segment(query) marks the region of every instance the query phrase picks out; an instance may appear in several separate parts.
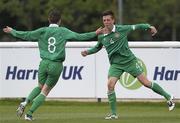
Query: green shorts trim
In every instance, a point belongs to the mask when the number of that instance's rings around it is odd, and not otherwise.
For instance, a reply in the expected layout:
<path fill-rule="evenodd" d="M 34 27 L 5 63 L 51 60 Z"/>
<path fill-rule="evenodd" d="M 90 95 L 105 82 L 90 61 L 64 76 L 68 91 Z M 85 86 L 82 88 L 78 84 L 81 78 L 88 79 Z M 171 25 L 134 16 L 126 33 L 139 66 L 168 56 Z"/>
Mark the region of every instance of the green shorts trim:
<path fill-rule="evenodd" d="M 124 73 L 122 72 L 126 72 L 130 74 L 135 77 L 136 77 L 142 73 L 143 73 L 143 69 L 141 65 L 138 63 L 137 59 L 132 59 L 134 60 L 130 61 L 130 63 L 122 65 L 114 64 L 111 65 L 109 69 L 108 76 L 111 77 L 115 77 L 120 78 L 120 76 Z"/>
<path fill-rule="evenodd" d="M 55 86 L 58 81 L 58 80 L 63 69 L 63 64 L 60 62 L 56 62 L 48 60 L 41 60 L 39 67 L 38 74 L 38 79 L 39 83 L 43 85 L 46 84 L 50 87 L 51 87 Z"/>

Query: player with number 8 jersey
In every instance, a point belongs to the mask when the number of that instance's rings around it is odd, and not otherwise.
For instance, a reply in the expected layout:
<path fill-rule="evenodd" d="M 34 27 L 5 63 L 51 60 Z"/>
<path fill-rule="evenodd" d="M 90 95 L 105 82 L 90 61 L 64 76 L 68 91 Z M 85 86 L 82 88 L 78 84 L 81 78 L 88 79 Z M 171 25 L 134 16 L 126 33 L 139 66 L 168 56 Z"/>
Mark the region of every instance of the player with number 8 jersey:
<path fill-rule="evenodd" d="M 49 27 L 43 27 L 34 31 L 17 31 L 13 29 L 11 32 L 12 35 L 19 38 L 26 40 L 38 41 L 38 44 L 40 52 L 40 57 L 43 59 L 47 59 L 49 60 L 63 62 L 65 59 L 65 46 L 67 41 L 70 40 L 79 40 L 77 41 L 83 40 L 87 40 L 92 38 L 96 36 L 96 32 L 92 32 L 88 33 L 79 34 L 68 29 L 64 27 L 60 27 L 56 24 L 50 24 Z"/>
<path fill-rule="evenodd" d="M 63 62 L 65 59 L 65 46 L 67 41 L 72 40 L 88 40 L 95 37 L 97 35 L 102 33 L 102 29 L 100 28 L 93 32 L 85 33 L 80 34 L 72 31 L 64 27 L 59 27 L 60 21 L 61 20 L 59 11 L 55 9 L 55 10 L 50 11 L 48 19 L 50 24 L 49 27 L 43 27 L 33 31 L 17 31 L 8 26 L 2 30 L 4 31 L 4 32 L 12 34 L 14 36 L 25 40 L 38 41 L 38 43 L 40 54 L 41 60 L 38 71 L 38 86 L 34 88 L 24 102 L 21 102 L 18 108 L 17 109 L 17 115 L 21 117 L 23 114 L 25 108 L 28 103 L 33 102 L 32 105 L 25 115 L 25 120 L 33 121 L 32 115 L 45 100 L 47 95 L 48 95 L 51 90 L 56 84 L 58 80 L 63 69 Z"/>

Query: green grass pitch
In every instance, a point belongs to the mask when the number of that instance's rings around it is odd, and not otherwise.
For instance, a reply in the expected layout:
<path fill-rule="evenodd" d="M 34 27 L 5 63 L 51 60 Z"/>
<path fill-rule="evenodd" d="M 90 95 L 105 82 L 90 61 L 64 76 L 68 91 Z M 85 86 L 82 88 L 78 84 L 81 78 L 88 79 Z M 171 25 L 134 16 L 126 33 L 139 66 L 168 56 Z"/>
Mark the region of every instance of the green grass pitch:
<path fill-rule="evenodd" d="M 109 111 L 109 106 L 107 102 L 100 102 L 102 103 L 94 102 L 79 102 L 59 101 L 46 101 L 33 115 L 35 119 L 33 122 L 36 123 L 180 123 L 180 103 L 176 103 L 176 105 L 175 110 L 169 112 L 167 106 L 165 102 L 118 102 L 118 113 L 119 119 L 117 120 L 105 120 L 104 117 Z M 24 114 L 22 118 L 18 118 L 16 115 L 16 109 L 20 101 L 18 100 L 0 100 L 0 123 L 26 123 L 28 122 L 24 120 Z M 26 110 L 29 108 L 28 106 Z"/>

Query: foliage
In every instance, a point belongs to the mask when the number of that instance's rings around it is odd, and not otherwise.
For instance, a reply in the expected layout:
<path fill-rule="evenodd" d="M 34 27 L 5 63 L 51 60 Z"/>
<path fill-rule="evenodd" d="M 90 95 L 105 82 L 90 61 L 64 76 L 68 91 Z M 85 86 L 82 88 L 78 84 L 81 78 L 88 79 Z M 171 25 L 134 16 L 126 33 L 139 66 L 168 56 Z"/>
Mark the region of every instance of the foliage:
<path fill-rule="evenodd" d="M 175 37 L 172 36 L 176 33 L 180 31 L 178 31 L 180 28 L 180 21 L 178 21 L 180 18 L 180 8 L 177 7 L 180 6 L 180 2 L 177 0 L 143 0 L 145 1 L 139 0 L 124 0 L 124 8 L 125 12 L 123 13 L 125 22 L 130 23 L 149 23 L 156 26 L 158 30 L 159 33 L 158 34 L 155 38 L 158 40 L 180 40 L 177 33 Z M 135 32 L 134 38 L 141 37 L 141 33 L 136 34 Z"/>
<path fill-rule="evenodd" d="M 47 18 L 49 10 L 53 8 L 57 8 L 61 10 L 62 14 L 62 26 L 69 28 L 74 31 L 81 32 L 93 31 L 94 30 L 102 25 L 101 14 L 104 10 L 109 9 L 113 10 L 118 19 L 118 0 L 59 0 L 0 0 L 0 13 L 1 17 L 0 21 L 1 25 L 1 29 L 7 25 L 11 26 L 19 30 L 32 30 L 43 26 L 47 26 L 48 24 Z M 123 0 L 123 24 L 149 23 L 156 26 L 158 29 L 158 35 L 152 39 L 150 35 L 147 33 L 140 31 L 133 32 L 130 36 L 130 40 L 180 40 L 180 20 L 180 7 L 180 2 L 177 0 L 133 0 Z M 1 30 L 0 35 L 0 40 L 11 40 L 12 37 L 5 35 Z"/>

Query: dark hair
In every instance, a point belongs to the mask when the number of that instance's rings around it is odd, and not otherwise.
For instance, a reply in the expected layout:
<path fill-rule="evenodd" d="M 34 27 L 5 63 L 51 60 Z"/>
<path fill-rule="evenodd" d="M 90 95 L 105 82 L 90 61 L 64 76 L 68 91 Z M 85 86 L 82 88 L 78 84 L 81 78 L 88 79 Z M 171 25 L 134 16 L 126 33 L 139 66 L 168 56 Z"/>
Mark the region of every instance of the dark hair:
<path fill-rule="evenodd" d="M 111 10 L 107 10 L 102 13 L 102 17 L 105 16 L 110 15 L 114 20 L 115 18 L 114 14 Z"/>
<path fill-rule="evenodd" d="M 54 24 L 58 23 L 61 18 L 61 16 L 60 11 L 56 9 L 52 9 L 51 11 L 50 9 L 49 16 L 49 23 L 56 23 Z"/>

